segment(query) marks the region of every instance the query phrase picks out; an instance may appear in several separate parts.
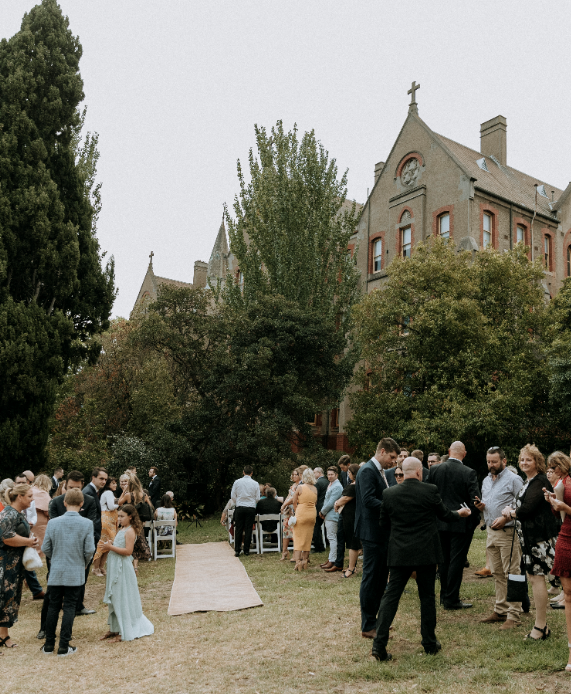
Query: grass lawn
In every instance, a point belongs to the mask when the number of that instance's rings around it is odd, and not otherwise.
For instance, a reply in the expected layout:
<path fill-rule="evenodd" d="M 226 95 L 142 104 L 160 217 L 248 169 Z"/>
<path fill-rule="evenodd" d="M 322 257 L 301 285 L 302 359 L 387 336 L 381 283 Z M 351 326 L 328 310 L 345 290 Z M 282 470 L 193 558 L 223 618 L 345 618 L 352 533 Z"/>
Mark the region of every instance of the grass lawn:
<path fill-rule="evenodd" d="M 313 555 L 309 571 L 295 574 L 291 564 L 279 561 L 277 553 L 241 558 L 265 606 L 231 613 L 198 613 L 168 618 L 167 612 L 175 560 L 166 559 L 140 565 L 139 581 L 144 610 L 155 626 L 154 636 L 128 643 L 111 644 L 97 640 L 106 631 L 107 607 L 103 605 L 104 579 L 89 577 L 85 604 L 98 610 L 96 615 L 75 619 L 73 642 L 79 653 L 67 659 L 41 655 L 37 634 L 41 605 L 24 592 L 19 621 L 10 632 L 20 647 L 0 657 L 2 691 L 12 694 L 64 694 L 75 692 L 138 694 L 234 693 L 255 694 L 394 692 L 431 692 L 461 694 L 571 692 L 571 677 L 562 671 L 568 654 L 564 611 L 550 611 L 548 619 L 553 635 L 546 643 L 523 642 L 523 635 L 533 627 L 533 616 L 524 615 L 524 626 L 510 632 L 500 632 L 497 625 L 482 625 L 477 622 L 493 608 L 493 579 L 476 579 L 472 572 L 484 565 L 484 534 L 477 531 L 470 555 L 471 568 L 466 571 L 462 597 L 473 602 L 475 608 L 461 613 L 438 610 L 437 634 L 444 648 L 438 656 L 424 656 L 420 642 L 418 601 L 415 582 L 409 582 L 408 593 L 403 596 L 389 646 L 395 660 L 380 665 L 370 657 L 371 642 L 360 637 L 359 600 L 360 567 L 355 577 L 344 581 L 340 573 L 326 574 L 318 568 L 326 555 Z M 202 528 L 186 528 L 181 532 L 181 541 L 194 543 L 226 540 L 226 533 L 215 518 L 204 522 Z"/>

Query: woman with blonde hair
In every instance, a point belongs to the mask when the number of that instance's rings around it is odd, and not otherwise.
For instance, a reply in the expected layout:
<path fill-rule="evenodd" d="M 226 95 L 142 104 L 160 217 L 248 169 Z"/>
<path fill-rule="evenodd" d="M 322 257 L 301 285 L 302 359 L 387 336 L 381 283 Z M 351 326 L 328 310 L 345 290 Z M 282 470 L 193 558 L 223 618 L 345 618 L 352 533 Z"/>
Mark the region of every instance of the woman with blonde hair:
<path fill-rule="evenodd" d="M 307 467 L 302 473 L 302 483 L 296 489 L 292 501 L 296 521 L 293 527 L 294 557 L 296 561 L 295 570 L 301 571 L 307 568 L 316 517 L 317 490 L 315 486 L 315 477 L 313 471 Z"/>
<path fill-rule="evenodd" d="M 102 530 L 101 534 L 101 538 L 97 546 L 97 550 L 93 559 L 93 564 L 92 573 L 97 576 L 106 576 L 105 565 L 109 553 L 103 551 L 103 544 L 108 541 L 112 542 L 115 538 L 117 531 L 118 510 L 119 506 L 115 498 L 114 493 L 117 487 L 117 482 L 115 478 L 109 477 L 106 482 L 100 497 Z"/>
<path fill-rule="evenodd" d="M 120 482 L 123 492 L 117 503 L 121 507 L 126 504 L 133 505 L 137 511 L 138 516 L 141 521 L 141 528 L 137 536 L 133 553 L 133 560 L 135 572 L 138 573 L 138 564 L 140 560 L 149 561 L 151 557 L 151 553 L 149 545 L 145 536 L 143 524 L 153 519 L 154 509 L 148 496 L 144 490 L 138 477 L 132 473 L 126 473 L 120 477 Z M 125 477 L 128 482 L 124 487 Z"/>
<path fill-rule="evenodd" d="M 37 538 L 32 535 L 25 513 L 33 501 L 33 494 L 31 486 L 27 484 L 18 484 L 6 490 L 4 497 L 6 506 L 0 513 L 0 574 L 2 581 L 0 592 L 0 647 L 13 648 L 17 645 L 10 640 L 9 630 L 17 620 L 21 599 L 24 576 L 23 554 L 26 547 L 40 548 Z"/>
<path fill-rule="evenodd" d="M 34 527 L 34 533 L 38 539 L 40 548 L 43 542 L 49 517 L 49 504 L 51 500 L 50 494 L 52 487 L 52 480 L 46 475 L 42 474 L 36 477 L 32 487 L 33 497 L 37 514 L 37 521 Z"/>
<path fill-rule="evenodd" d="M 550 506 L 544 495 L 544 490 L 552 494 L 553 489 L 546 475 L 546 466 L 544 456 L 535 445 L 528 444 L 521 449 L 519 457 L 519 466 L 528 479 L 515 499 L 515 509 L 508 506 L 503 509 L 502 515 L 509 519 L 515 518 L 516 531 L 519 538 L 528 579 L 531 584 L 536 608 L 535 626 L 524 638 L 535 640 L 546 640 L 551 634 L 546 621 L 548 598 L 545 578 L 552 571 L 555 555 L 555 547 L 558 527 Z"/>
<path fill-rule="evenodd" d="M 289 522 L 292 517 L 294 512 L 293 505 L 293 497 L 298 486 L 301 480 L 301 476 L 299 471 L 296 469 L 292 471 L 290 479 L 292 482 L 287 495 L 281 507 L 283 531 L 283 548 L 281 560 L 287 560 L 289 557 L 289 553 L 288 548 L 290 540 L 293 539 L 293 526 L 289 526 Z"/>

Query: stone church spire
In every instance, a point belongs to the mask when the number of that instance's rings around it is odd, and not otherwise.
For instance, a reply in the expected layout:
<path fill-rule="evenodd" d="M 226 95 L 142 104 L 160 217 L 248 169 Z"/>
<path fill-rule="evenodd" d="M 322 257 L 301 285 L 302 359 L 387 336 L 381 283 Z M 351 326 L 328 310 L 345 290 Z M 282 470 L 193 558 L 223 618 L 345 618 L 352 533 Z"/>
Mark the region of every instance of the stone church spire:
<path fill-rule="evenodd" d="M 228 261 L 229 251 L 224 222 L 224 216 L 222 220 L 218 233 L 209 261 L 207 274 L 209 279 L 215 280 L 218 279 L 224 279 L 226 275 L 228 267 Z"/>

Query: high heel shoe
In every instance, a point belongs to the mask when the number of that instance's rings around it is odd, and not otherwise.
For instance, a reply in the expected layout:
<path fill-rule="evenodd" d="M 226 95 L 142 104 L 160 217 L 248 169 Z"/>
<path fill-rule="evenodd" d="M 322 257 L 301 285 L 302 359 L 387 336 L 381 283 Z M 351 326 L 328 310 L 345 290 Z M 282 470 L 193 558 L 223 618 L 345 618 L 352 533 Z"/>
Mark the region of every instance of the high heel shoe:
<path fill-rule="evenodd" d="M 294 570 L 295 571 L 301 571 L 301 566 L 302 562 L 298 560 L 295 565 Z"/>
<path fill-rule="evenodd" d="M 542 636 L 538 638 L 535 638 L 531 636 L 533 630 L 527 634 L 524 638 L 524 640 L 532 640 L 537 641 L 541 640 L 543 641 L 547 639 L 551 635 L 551 631 L 549 630 L 547 624 L 544 629 L 539 628 L 535 624 L 534 629 L 542 634 Z"/>
<path fill-rule="evenodd" d="M 284 550 L 280 559 L 280 561 L 284 561 L 289 559 L 289 552 L 288 550 Z"/>
<path fill-rule="evenodd" d="M 308 564 L 308 560 L 307 559 L 300 561 L 300 566 L 299 570 L 302 571 L 307 569 Z"/>

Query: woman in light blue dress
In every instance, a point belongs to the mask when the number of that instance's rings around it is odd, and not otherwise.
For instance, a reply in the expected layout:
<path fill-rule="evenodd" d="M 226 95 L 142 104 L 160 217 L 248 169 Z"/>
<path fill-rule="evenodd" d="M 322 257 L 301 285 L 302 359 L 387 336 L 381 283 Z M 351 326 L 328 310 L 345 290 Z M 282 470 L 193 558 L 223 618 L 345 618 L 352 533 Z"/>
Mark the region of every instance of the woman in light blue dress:
<path fill-rule="evenodd" d="M 104 549 L 109 552 L 107 564 L 106 587 L 104 602 L 108 604 L 109 614 L 108 622 L 109 630 L 101 640 L 108 639 L 113 642 L 128 641 L 153 634 L 154 628 L 151 622 L 143 615 L 142 608 L 132 556 L 135 542 L 142 529 L 142 524 L 134 506 L 127 504 L 118 511 L 118 520 L 120 528 L 113 542 L 109 541 L 104 543 Z"/>

